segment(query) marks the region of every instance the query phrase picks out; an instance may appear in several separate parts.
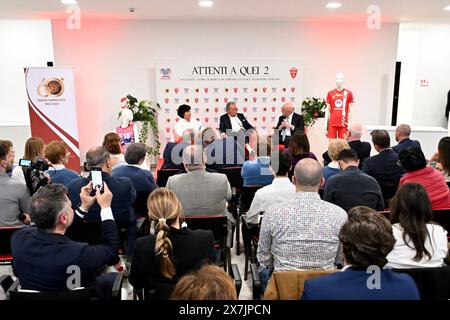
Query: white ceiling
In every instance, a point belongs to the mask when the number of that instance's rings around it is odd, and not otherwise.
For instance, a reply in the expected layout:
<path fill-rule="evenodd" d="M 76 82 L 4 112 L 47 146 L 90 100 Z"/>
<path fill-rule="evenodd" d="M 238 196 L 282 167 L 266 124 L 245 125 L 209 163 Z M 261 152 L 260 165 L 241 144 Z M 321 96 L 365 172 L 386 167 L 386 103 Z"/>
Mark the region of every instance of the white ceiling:
<path fill-rule="evenodd" d="M 325 4 L 332 1 L 324 0 L 214 0 L 213 8 L 200 8 L 197 0 L 78 0 L 82 19 L 139 19 L 162 20 L 225 20 L 278 21 L 308 21 L 331 22 L 361 22 L 367 19 L 367 7 L 374 4 L 380 7 L 383 22 L 421 22 L 450 23 L 450 11 L 443 11 L 444 6 L 450 5 L 450 0 L 333 0 L 344 4 L 340 9 L 334 10 L 326 9 Z M 0 0 L 0 19 L 66 19 L 69 15 L 66 11 L 67 7 L 58 0 Z M 130 7 L 137 8 L 135 13 L 128 13 Z"/>

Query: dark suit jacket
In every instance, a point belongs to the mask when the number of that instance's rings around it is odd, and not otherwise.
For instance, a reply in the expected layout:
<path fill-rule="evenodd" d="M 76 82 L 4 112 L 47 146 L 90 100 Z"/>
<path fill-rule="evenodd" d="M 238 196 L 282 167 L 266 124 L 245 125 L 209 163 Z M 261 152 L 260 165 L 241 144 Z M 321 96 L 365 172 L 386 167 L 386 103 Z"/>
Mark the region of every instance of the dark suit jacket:
<path fill-rule="evenodd" d="M 352 141 L 348 143 L 351 149 L 355 150 L 360 161 L 359 166 L 358 166 L 361 170 L 363 162 L 366 158 L 370 157 L 371 147 L 370 143 L 366 142 L 362 142 L 361 140 L 356 140 L 358 141 Z M 322 156 L 324 160 L 324 166 L 326 166 L 332 161 L 330 157 L 329 156 L 327 151 L 325 151 Z"/>
<path fill-rule="evenodd" d="M 298 131 L 300 132 L 304 132 L 304 128 L 305 126 L 303 118 L 303 116 L 298 114 L 294 112 L 292 116 L 291 124 L 295 127 L 293 130 L 291 128 L 291 136 L 295 134 L 294 133 Z M 282 116 L 279 117 L 278 122 L 276 126 L 276 129 L 280 129 L 279 128 L 282 123 L 282 122 L 286 117 L 282 115 Z M 279 135 L 280 143 L 282 140 L 282 130 L 279 131 Z"/>
<path fill-rule="evenodd" d="M 106 265 L 114 265 L 119 261 L 118 254 L 119 239 L 116 223 L 112 220 L 102 221 L 102 244 L 90 246 L 86 243 L 72 241 L 64 235 L 44 232 L 31 227 L 24 228 L 14 233 L 11 243 L 12 251 L 14 257 L 13 265 L 21 284 L 22 288 L 47 292 L 68 291 L 66 281 L 73 273 L 67 273 L 68 266 L 79 266 L 81 271 L 81 286 L 93 286 L 99 270 Z M 81 218 L 75 213 L 73 224 L 81 222 Z"/>
<path fill-rule="evenodd" d="M 220 133 L 226 133 L 226 130 L 231 130 L 232 128 L 231 122 L 228 114 L 225 114 L 220 117 L 220 121 L 219 128 Z M 242 123 L 244 130 L 254 129 L 254 127 L 250 124 L 242 113 L 237 113 L 237 116 Z"/>
<path fill-rule="evenodd" d="M 112 177 L 108 174 L 102 171 L 102 176 L 103 180 L 108 186 L 113 195 L 111 206 L 115 221 L 122 224 L 128 225 L 136 219 L 134 213 L 133 205 L 136 198 L 136 191 L 130 179 L 123 177 Z M 91 179 L 91 175 L 88 176 L 90 177 L 73 180 L 69 186 L 69 197 L 72 203 L 73 209 L 76 209 L 81 202 L 79 194 L 82 187 L 86 186 Z M 88 221 L 101 221 L 100 212 L 101 208 L 96 202 L 90 209 L 85 218 Z"/>
<path fill-rule="evenodd" d="M 367 206 L 375 210 L 380 211 L 384 211 L 384 202 L 381 190 L 376 180 L 359 170 L 355 165 L 328 178 L 326 182 L 323 196 L 323 200 L 330 202 L 339 206 L 348 212 L 352 208 L 356 206 Z"/>
<path fill-rule="evenodd" d="M 224 139 L 217 139 L 205 147 L 205 151 L 207 159 L 206 165 L 207 169 L 212 169 L 216 171 L 220 170 L 226 167 L 242 166 L 245 161 L 245 154 L 244 147 L 236 142 L 236 140 L 231 137 L 228 137 Z"/>
<path fill-rule="evenodd" d="M 398 160 L 399 160 L 397 154 L 393 150 L 389 148 L 380 152 L 379 154 L 365 159 L 362 167 L 362 171 L 376 179 L 378 183 L 382 189 L 386 187 L 398 185 L 400 178 L 405 172 L 403 168 L 397 164 Z"/>
<path fill-rule="evenodd" d="M 185 170 L 184 166 L 182 162 L 182 156 L 184 148 L 188 146 L 188 144 L 190 145 L 183 141 L 178 143 L 172 142 L 168 142 L 163 152 L 163 164 L 161 168 L 162 169 L 174 169 Z"/>
<path fill-rule="evenodd" d="M 158 187 L 155 182 L 155 181 L 151 172 L 134 166 L 124 165 L 115 168 L 112 173 L 112 177 L 118 178 L 123 177 L 128 177 L 131 181 L 136 191 L 136 199 L 133 206 L 136 215 L 146 217 L 148 214 L 147 203 L 147 199 L 149 195 L 152 191 Z"/>
<path fill-rule="evenodd" d="M 396 146 L 392 147 L 392 148 L 397 154 L 402 150 L 411 147 L 417 148 L 421 148 L 420 142 L 416 140 L 412 140 L 408 138 L 399 142 Z"/>
<path fill-rule="evenodd" d="M 369 289 L 367 285 L 369 278 L 373 273 L 367 273 L 367 269 L 361 270 L 356 270 L 349 268 L 344 271 L 314 278 L 305 281 L 302 300 L 420 300 L 420 294 L 414 281 L 409 275 L 396 273 L 389 269 L 381 269 L 380 276 L 380 288 Z"/>
<path fill-rule="evenodd" d="M 155 235 L 146 236 L 138 239 L 135 244 L 133 259 L 129 276 L 129 282 L 135 288 L 139 289 L 143 288 L 150 289 L 154 288 L 157 292 L 157 299 L 168 299 L 178 279 L 187 273 L 199 267 L 206 262 L 216 263 L 216 254 L 213 248 L 214 238 L 212 231 L 206 230 L 191 230 L 187 228 L 176 229 L 170 228 L 169 235 L 173 248 L 173 260 L 176 270 L 176 274 L 173 279 L 169 279 L 162 276 L 159 269 L 159 258 L 155 256 Z"/>

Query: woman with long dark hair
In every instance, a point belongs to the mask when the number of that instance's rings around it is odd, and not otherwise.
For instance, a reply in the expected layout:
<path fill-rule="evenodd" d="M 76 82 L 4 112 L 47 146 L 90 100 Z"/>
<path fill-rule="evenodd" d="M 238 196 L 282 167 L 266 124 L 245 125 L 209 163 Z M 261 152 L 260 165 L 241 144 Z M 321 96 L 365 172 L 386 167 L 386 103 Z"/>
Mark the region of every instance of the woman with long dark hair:
<path fill-rule="evenodd" d="M 413 183 L 407 183 L 400 188 L 390 203 L 391 217 L 390 217 L 396 242 L 394 248 L 387 257 L 388 261 L 387 266 L 391 268 L 412 268 L 441 267 L 448 252 L 447 239 L 447 232 L 439 225 L 432 222 L 433 213 L 427 193 L 421 184 Z"/>

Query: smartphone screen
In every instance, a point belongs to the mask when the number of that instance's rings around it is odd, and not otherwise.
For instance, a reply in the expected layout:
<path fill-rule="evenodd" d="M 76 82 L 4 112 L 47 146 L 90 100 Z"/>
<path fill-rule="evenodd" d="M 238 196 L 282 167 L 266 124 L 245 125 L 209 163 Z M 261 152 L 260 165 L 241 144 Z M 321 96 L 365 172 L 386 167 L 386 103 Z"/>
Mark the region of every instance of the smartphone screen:
<path fill-rule="evenodd" d="M 19 166 L 30 167 L 32 165 L 32 161 L 31 160 L 21 159 L 19 161 Z"/>
<path fill-rule="evenodd" d="M 99 188 L 101 189 L 99 190 L 103 190 L 102 171 L 100 170 L 95 170 L 93 167 L 91 170 L 92 183 L 92 187 L 95 191 L 96 190 Z"/>

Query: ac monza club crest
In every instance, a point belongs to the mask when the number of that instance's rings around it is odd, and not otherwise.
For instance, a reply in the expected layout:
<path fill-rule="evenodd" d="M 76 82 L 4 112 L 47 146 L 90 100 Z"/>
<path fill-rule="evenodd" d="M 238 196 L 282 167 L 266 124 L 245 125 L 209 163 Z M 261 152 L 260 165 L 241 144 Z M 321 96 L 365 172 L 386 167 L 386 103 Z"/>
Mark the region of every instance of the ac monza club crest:
<path fill-rule="evenodd" d="M 293 80 L 294 79 L 295 79 L 297 75 L 298 71 L 298 69 L 294 67 L 290 69 L 290 74 Z"/>

